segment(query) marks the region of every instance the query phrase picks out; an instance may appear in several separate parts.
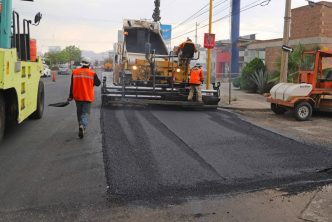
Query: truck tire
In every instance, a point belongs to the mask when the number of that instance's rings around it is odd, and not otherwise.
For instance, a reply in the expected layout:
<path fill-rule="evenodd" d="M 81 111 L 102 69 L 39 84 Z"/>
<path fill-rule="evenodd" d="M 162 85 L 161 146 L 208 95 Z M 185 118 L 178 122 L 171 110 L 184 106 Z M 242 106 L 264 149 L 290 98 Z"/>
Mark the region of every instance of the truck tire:
<path fill-rule="evenodd" d="M 2 140 L 4 135 L 5 127 L 5 103 L 4 98 L 2 93 L 0 91 L 0 143 Z"/>
<path fill-rule="evenodd" d="M 271 104 L 271 109 L 275 114 L 280 115 L 284 114 L 287 110 L 287 109 L 281 106 L 276 105 L 278 104 L 272 103 Z"/>
<path fill-rule="evenodd" d="M 295 106 L 294 113 L 296 120 L 301 121 L 305 121 L 309 120 L 312 115 L 312 113 L 313 109 L 311 104 L 307 102 L 300 102 Z"/>
<path fill-rule="evenodd" d="M 43 115 L 44 111 L 44 95 L 45 97 L 44 88 L 44 83 L 41 81 L 39 81 L 38 91 L 37 102 L 37 108 L 35 112 L 30 115 L 31 119 L 41 119 Z"/>

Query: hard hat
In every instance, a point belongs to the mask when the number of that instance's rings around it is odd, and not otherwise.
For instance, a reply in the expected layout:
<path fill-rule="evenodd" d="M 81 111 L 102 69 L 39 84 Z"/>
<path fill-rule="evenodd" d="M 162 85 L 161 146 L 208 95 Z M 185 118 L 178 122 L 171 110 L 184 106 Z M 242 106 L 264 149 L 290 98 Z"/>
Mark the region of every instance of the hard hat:
<path fill-rule="evenodd" d="M 84 66 L 89 66 L 91 63 L 91 59 L 87 57 L 83 57 L 81 60 L 81 65 Z"/>
<path fill-rule="evenodd" d="M 197 63 L 196 62 L 195 67 L 201 67 L 203 66 L 199 63 Z"/>

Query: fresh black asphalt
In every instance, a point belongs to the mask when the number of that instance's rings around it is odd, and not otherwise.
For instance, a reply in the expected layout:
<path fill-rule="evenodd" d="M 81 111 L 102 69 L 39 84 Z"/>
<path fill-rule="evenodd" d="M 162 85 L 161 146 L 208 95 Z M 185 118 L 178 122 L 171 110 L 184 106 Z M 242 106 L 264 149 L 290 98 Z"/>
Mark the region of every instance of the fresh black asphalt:
<path fill-rule="evenodd" d="M 332 175 L 327 172 L 323 173 L 317 173 L 332 166 L 332 151 L 318 146 L 309 146 L 260 128 L 242 120 L 235 115 L 225 111 L 200 111 L 164 108 L 104 106 L 102 112 L 103 152 L 110 199 L 115 201 L 146 200 L 160 200 L 164 198 L 195 196 L 254 190 L 258 189 L 276 187 L 283 187 L 287 189 L 297 189 L 295 185 L 303 188 L 303 184 L 308 187 L 315 183 L 326 182 L 332 179 Z"/>

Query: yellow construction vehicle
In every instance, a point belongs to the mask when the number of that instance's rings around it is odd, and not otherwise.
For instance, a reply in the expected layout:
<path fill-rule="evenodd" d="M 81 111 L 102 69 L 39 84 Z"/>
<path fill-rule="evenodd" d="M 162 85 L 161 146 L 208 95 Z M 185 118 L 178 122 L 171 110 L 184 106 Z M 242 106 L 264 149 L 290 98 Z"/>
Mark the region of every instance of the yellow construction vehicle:
<path fill-rule="evenodd" d="M 112 71 L 113 70 L 113 66 L 112 62 L 106 62 L 104 65 L 104 70 L 107 71 Z"/>
<path fill-rule="evenodd" d="M 113 76 L 104 76 L 103 80 L 102 95 L 103 103 L 116 104 L 136 103 L 141 104 L 176 105 L 182 106 L 217 107 L 219 100 L 219 85 L 215 86 L 213 90 L 202 90 L 203 96 L 203 104 L 187 101 L 189 90 L 189 85 L 190 61 L 199 58 L 199 53 L 194 53 L 193 49 L 188 48 L 189 52 L 183 53 L 190 56 L 185 58 L 181 57 L 172 52 L 169 53 L 165 43 L 160 32 L 160 24 L 157 22 L 153 22 L 146 20 L 135 20 L 125 19 L 123 23 L 123 39 L 119 39 L 114 48 L 115 56 L 113 60 Z M 111 82 L 108 78 L 114 78 Z"/>
<path fill-rule="evenodd" d="M 33 21 L 24 19 L 20 21 L 19 13 L 12 10 L 12 0 L 0 0 L 1 5 L 0 10 L 1 15 L 0 26 L 0 141 L 3 138 L 5 127 L 13 123 L 20 123 L 28 117 L 38 119 L 42 117 L 44 108 L 44 87 L 43 83 L 40 79 L 43 69 L 43 65 L 41 59 L 37 58 L 36 40 L 30 39 L 30 25 L 38 25 L 42 17 L 39 12 Z"/>

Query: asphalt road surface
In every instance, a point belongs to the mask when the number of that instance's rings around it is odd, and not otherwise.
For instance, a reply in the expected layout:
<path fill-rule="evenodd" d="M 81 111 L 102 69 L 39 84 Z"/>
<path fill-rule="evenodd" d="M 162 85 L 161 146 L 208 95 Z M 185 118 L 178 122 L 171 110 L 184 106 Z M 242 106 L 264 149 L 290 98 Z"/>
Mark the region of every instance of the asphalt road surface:
<path fill-rule="evenodd" d="M 157 200 L 163 198 L 223 193 L 254 190 L 263 188 L 284 186 L 295 190 L 310 181 L 324 181 L 332 179 L 332 175 L 321 172 L 332 166 L 332 152 L 323 148 L 305 145 L 255 126 L 243 121 L 235 115 L 224 111 L 194 111 L 186 110 L 127 107 L 104 107 L 102 113 L 105 167 L 107 180 L 110 190 L 110 197 L 116 200 L 150 199 Z"/>
<path fill-rule="evenodd" d="M 7 132 L 4 143 L 0 144 L 0 221 L 65 221 L 61 216 L 67 215 L 67 221 L 74 221 L 81 217 L 83 210 L 105 202 L 105 194 L 106 186 L 101 145 L 100 120 L 100 99 L 93 105 L 87 137 L 83 140 L 78 139 L 78 126 L 76 118 L 76 111 L 74 102 L 65 108 L 48 107 L 47 104 L 64 101 L 69 97 L 70 76 L 58 76 L 57 81 L 53 82 L 49 79 L 42 79 L 45 83 L 46 103 L 44 117 L 40 120 L 28 120 Z"/>
<path fill-rule="evenodd" d="M 149 107 L 101 107 L 100 94 L 96 94 L 97 99 L 93 106 L 87 136 L 82 140 L 78 139 L 76 117 L 74 104 L 64 108 L 46 107 L 44 118 L 36 121 L 28 120 L 6 133 L 5 140 L 0 146 L 0 221 L 103 221 L 100 217 L 100 211 L 106 216 L 115 204 L 126 205 L 134 200 L 140 204 L 146 203 L 161 204 L 166 200 L 181 201 L 185 198 L 206 195 L 248 191 L 270 187 L 282 187 L 289 190 L 296 191 L 330 181 L 332 177 L 328 169 L 332 166 L 332 151 L 320 147 L 308 146 L 257 127 L 243 121 L 233 114 L 223 111 L 199 111 Z M 59 102 L 67 98 L 70 76 L 59 76 L 55 83 L 45 78 L 46 104 Z"/>

